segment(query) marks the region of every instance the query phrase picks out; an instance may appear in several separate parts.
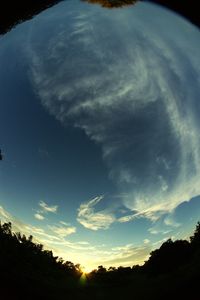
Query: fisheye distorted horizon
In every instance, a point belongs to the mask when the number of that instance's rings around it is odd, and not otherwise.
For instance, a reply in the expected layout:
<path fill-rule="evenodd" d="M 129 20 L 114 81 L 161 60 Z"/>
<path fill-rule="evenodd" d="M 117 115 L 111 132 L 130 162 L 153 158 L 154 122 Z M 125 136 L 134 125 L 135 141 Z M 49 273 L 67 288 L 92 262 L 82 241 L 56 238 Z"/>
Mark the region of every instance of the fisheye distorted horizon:
<path fill-rule="evenodd" d="M 141 264 L 147 257 L 150 251 L 169 237 L 184 238 L 189 235 L 198 219 L 200 208 L 199 198 L 200 192 L 200 155 L 199 116 L 200 110 L 198 98 L 200 81 L 199 52 L 200 42 L 198 29 L 183 18 L 169 11 L 152 4 L 139 2 L 135 5 L 111 10 L 83 1 L 68 0 L 59 4 L 13 30 L 1 39 L 0 60 L 1 65 L 0 78 L 2 83 L 0 87 L 2 109 L 0 113 L 2 144 L 6 159 L 1 162 L 0 216 L 1 220 L 11 220 L 17 229 L 32 234 L 47 247 L 51 248 L 57 254 L 74 262 L 79 262 L 89 270 L 101 264 L 108 266 Z"/>

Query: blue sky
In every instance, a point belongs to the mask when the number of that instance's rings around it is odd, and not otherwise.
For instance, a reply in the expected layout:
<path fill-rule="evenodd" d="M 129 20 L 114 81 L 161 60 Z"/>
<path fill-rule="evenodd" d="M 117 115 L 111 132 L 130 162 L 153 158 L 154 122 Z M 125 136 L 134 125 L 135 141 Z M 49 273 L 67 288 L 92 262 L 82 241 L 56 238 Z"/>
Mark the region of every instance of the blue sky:
<path fill-rule="evenodd" d="M 131 265 L 143 262 L 153 248 L 157 247 L 168 238 L 185 238 L 189 236 L 199 218 L 200 208 L 199 202 L 200 188 L 199 180 L 200 170 L 199 101 L 198 97 L 200 81 L 199 30 L 185 20 L 173 13 L 148 3 L 141 3 L 128 8 L 109 10 L 97 6 L 73 0 L 65 1 L 34 18 L 20 25 L 1 38 L 0 43 L 0 144 L 5 156 L 0 166 L 0 216 L 3 221 L 11 220 L 15 229 L 34 235 L 35 239 L 65 259 L 84 265 L 88 270 L 102 264 L 106 266 L 115 265 Z"/>

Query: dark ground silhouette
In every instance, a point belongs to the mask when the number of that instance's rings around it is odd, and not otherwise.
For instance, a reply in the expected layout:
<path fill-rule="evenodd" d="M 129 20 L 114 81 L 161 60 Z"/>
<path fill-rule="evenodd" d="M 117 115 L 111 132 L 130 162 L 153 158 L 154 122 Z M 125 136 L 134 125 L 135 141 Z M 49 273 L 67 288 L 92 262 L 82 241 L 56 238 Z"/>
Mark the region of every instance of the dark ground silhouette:
<path fill-rule="evenodd" d="M 13 27 L 17 24 L 27 20 L 31 18 L 37 14 L 51 6 L 52 6 L 64 0 L 5 0 L 0 1 L 0 34 L 3 34 L 7 32 Z M 186 17 L 192 22 L 198 26 L 200 26 L 200 17 L 198 5 L 198 1 L 196 0 L 149 0 L 150 1 L 158 4 L 163 5 L 181 14 Z M 83 0 L 92 3 L 102 2 L 107 7 L 119 6 L 133 3 L 137 2 L 133 0 Z M 140 0 L 141 1 L 148 1 L 148 0 Z M 110 6 L 108 5 L 110 2 Z"/>
<path fill-rule="evenodd" d="M 22 299 L 113 299 L 144 299 L 149 300 L 154 299 L 199 299 L 200 261 L 200 223 L 197 224 L 196 229 L 190 241 L 184 240 L 179 240 L 173 241 L 170 239 L 163 243 L 160 248 L 151 252 L 150 257 L 143 266 L 121 267 L 116 268 L 111 267 L 107 270 L 102 265 L 85 276 L 81 273 L 80 265 L 75 265 L 69 261 L 64 261 L 60 258 L 54 256 L 52 251 L 44 250 L 42 245 L 34 243 L 32 236 L 27 237 L 20 233 L 13 233 L 11 223 L 5 223 L 0 226 L 0 273 L 1 299 L 11 299 L 15 300 Z"/>

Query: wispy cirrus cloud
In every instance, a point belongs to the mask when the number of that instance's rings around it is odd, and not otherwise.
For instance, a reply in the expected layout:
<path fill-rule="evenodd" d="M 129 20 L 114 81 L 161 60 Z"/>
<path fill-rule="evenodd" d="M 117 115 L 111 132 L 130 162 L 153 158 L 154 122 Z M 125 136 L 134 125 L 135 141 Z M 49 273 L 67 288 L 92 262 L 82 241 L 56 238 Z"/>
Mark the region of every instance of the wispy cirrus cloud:
<path fill-rule="evenodd" d="M 6 222 L 12 219 L 12 218 L 11 214 L 6 211 L 1 205 L 0 207 L 0 216 L 2 221 L 5 222 Z"/>
<path fill-rule="evenodd" d="M 42 214 L 38 213 L 35 213 L 34 216 L 37 220 L 44 220 L 45 218 Z"/>
<path fill-rule="evenodd" d="M 44 202 L 45 201 L 41 201 L 40 200 L 39 205 L 42 209 L 44 212 L 51 213 L 56 213 L 58 208 L 58 205 L 53 205 L 51 206 Z"/>
<path fill-rule="evenodd" d="M 149 244 L 150 242 L 150 240 L 149 239 L 145 239 L 143 240 L 144 244 Z"/>
<path fill-rule="evenodd" d="M 162 217 L 166 212 L 172 212 L 181 202 L 200 194 L 199 178 L 200 174 L 199 101 L 199 54 L 197 50 L 200 46 L 199 31 L 177 16 L 165 10 L 150 5 L 146 3 L 134 7 L 134 9 L 112 12 L 91 6 L 83 5 L 80 15 L 73 3 L 69 14 L 67 10 L 60 15 L 60 22 L 68 21 L 62 34 L 48 35 L 44 42 L 47 46 L 42 52 L 33 39 L 38 36 L 37 31 L 31 33 L 33 42 L 30 48 L 31 79 L 37 94 L 48 111 L 64 124 L 70 124 L 84 131 L 87 136 L 101 147 L 103 159 L 109 170 L 109 175 L 121 193 L 127 192 L 128 196 L 122 199 L 123 204 L 132 211 L 132 215 L 122 217 L 119 222 L 129 222 L 140 216 L 155 221 Z M 115 217 L 107 211 L 95 211 L 94 207 L 99 201 L 95 200 L 90 203 L 81 205 L 78 214 L 78 221 L 84 226 L 93 230 L 106 229 L 115 221 Z M 109 27 L 108 35 L 102 39 Z M 166 19 L 169 30 L 166 32 Z M 79 51 L 74 51 L 74 44 Z M 149 15 L 153 16 L 149 23 Z"/>
<path fill-rule="evenodd" d="M 63 258 L 68 260 L 73 258 L 73 261 L 80 262 L 78 258 L 80 252 L 88 253 L 89 250 L 94 250 L 94 246 L 91 246 L 89 242 L 81 240 L 76 242 L 71 242 L 68 240 L 66 240 L 66 236 L 75 232 L 77 230 L 72 226 L 70 227 L 68 223 L 61 221 L 56 225 L 48 225 L 45 227 L 40 227 L 25 223 L 11 214 L 5 209 L 0 205 L 0 219 L 2 223 L 7 222 L 12 222 L 12 228 L 14 232 L 20 232 L 26 236 L 33 235 L 34 242 L 43 244 L 45 249 L 53 250 L 54 255 L 61 255 L 62 253 Z"/>
<path fill-rule="evenodd" d="M 57 235 L 62 238 L 70 235 L 76 232 L 76 227 L 68 225 L 67 223 L 61 221 L 59 225 L 53 226 L 49 226 L 49 229 Z"/>
<path fill-rule="evenodd" d="M 98 196 L 85 203 L 81 204 L 78 210 L 78 212 L 77 221 L 81 224 L 86 228 L 88 229 L 95 230 L 95 231 L 101 229 L 105 230 L 109 228 L 110 225 L 114 222 L 115 222 L 115 218 L 113 214 L 105 210 L 101 210 L 97 212 L 95 212 L 95 206 L 105 197 L 101 196 Z"/>
<path fill-rule="evenodd" d="M 104 201 L 106 200 L 104 196 L 98 196 L 90 200 L 81 204 L 78 210 L 77 221 L 86 228 L 92 230 L 105 230 L 109 229 L 112 224 L 121 223 L 121 224 L 135 221 L 135 220 L 144 218 L 149 220 L 151 222 L 151 226 L 148 229 L 149 234 L 154 235 L 169 235 L 182 225 L 176 219 L 176 211 L 170 209 L 162 204 L 151 206 L 147 209 L 143 211 L 133 211 L 116 206 L 111 209 L 109 205 L 109 201 Z M 97 206 L 101 201 L 103 206 L 106 206 L 106 208 L 102 209 Z M 121 195 L 117 196 L 115 194 L 115 198 L 121 197 Z"/>
<path fill-rule="evenodd" d="M 46 219 L 47 218 L 43 215 L 50 213 L 56 213 L 58 209 L 58 205 L 49 205 L 45 202 L 44 201 L 40 201 L 38 205 L 39 205 L 40 209 L 35 211 L 37 212 L 34 215 L 34 216 L 37 220 L 42 221 Z"/>
<path fill-rule="evenodd" d="M 147 257 L 151 246 L 147 243 L 142 247 L 131 244 L 121 245 L 114 247 L 108 247 L 105 245 L 96 245 L 89 243 L 91 242 L 81 240 L 76 242 L 72 242 L 66 239 L 66 229 L 69 224 L 60 220 L 59 224 L 52 226 L 48 226 L 46 229 L 27 224 L 13 216 L 0 205 L 0 218 L 2 222 L 12 222 L 13 230 L 17 232 L 20 232 L 28 236 L 33 235 L 35 242 L 42 243 L 45 249 L 53 250 L 54 255 L 56 255 L 65 259 L 73 261 L 75 263 L 80 263 L 85 266 L 87 271 L 90 271 L 95 268 L 103 262 L 105 267 L 114 266 L 130 266 L 136 264 L 142 264 Z M 61 228 L 64 226 L 65 230 Z M 57 230 L 59 228 L 62 230 Z"/>
<path fill-rule="evenodd" d="M 104 261 L 104 265 L 107 267 L 112 266 L 118 267 L 119 265 L 122 266 L 132 266 L 138 264 L 143 264 L 145 260 L 147 260 L 149 256 L 149 254 L 151 250 L 151 246 L 147 242 L 145 245 L 139 246 L 133 244 L 129 244 L 115 247 L 110 250 L 108 256 L 108 252 L 104 251 L 104 254 L 102 250 L 102 260 Z"/>
<path fill-rule="evenodd" d="M 148 206 L 150 207 L 143 210 L 141 208 L 141 211 L 133 210 L 132 214 L 129 214 L 121 217 L 116 220 L 120 223 L 124 223 L 133 221 L 136 219 L 142 218 L 146 218 L 154 222 L 158 220 L 164 215 L 165 215 L 170 212 L 169 206 L 161 204 L 151 205 Z"/>
<path fill-rule="evenodd" d="M 54 235 L 47 233 L 43 228 L 35 226 L 28 224 L 25 223 L 11 214 L 1 206 L 0 207 L 0 217 L 1 221 L 6 222 L 10 222 L 12 223 L 12 227 L 15 232 L 20 232 L 28 236 L 29 235 L 34 235 L 35 240 L 38 241 L 39 241 L 41 237 L 43 238 L 47 238 L 50 240 L 57 240 L 58 238 Z"/>

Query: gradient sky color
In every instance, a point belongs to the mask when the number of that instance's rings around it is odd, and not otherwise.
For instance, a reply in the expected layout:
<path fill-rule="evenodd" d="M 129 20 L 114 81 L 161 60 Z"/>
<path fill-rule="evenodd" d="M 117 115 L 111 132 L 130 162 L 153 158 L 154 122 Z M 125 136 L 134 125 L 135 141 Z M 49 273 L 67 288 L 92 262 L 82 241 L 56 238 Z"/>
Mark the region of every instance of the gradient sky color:
<path fill-rule="evenodd" d="M 5 157 L 0 166 L 0 217 L 2 221 L 12 221 L 15 229 L 34 236 L 36 240 L 53 250 L 55 254 L 75 263 L 81 263 L 88 271 L 100 265 L 108 266 L 131 265 L 141 263 L 147 258 L 150 251 L 169 238 L 188 238 L 200 217 L 200 137 L 199 133 L 200 119 L 199 93 L 200 79 L 200 34 L 197 28 L 181 17 L 167 10 L 148 3 L 141 3 L 121 9 L 110 10 L 78 0 L 68 0 L 56 5 L 33 19 L 18 26 L 0 39 L 0 146 Z"/>

